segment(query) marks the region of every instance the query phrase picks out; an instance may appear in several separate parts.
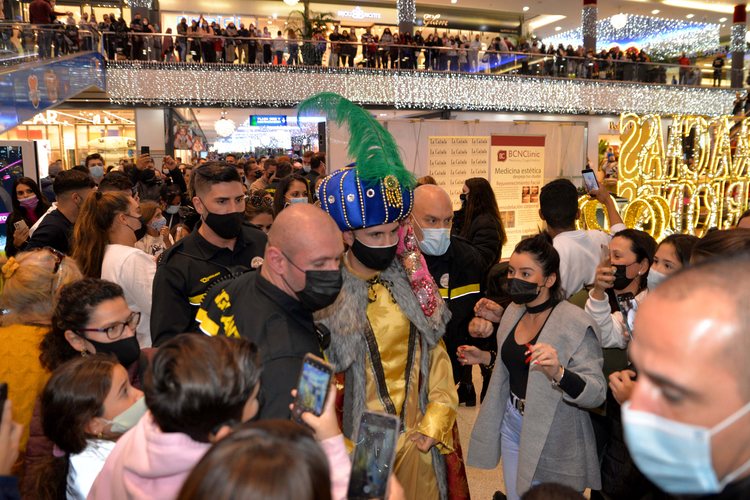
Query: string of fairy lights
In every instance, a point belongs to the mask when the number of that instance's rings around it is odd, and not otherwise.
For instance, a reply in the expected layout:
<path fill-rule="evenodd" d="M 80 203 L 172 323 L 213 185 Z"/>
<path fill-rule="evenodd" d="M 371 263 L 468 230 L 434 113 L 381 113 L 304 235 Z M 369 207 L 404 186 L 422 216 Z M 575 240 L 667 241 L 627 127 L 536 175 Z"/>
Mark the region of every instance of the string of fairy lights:
<path fill-rule="evenodd" d="M 615 45 L 635 45 L 656 58 L 664 58 L 677 57 L 683 52 L 693 55 L 699 53 L 713 52 L 719 48 L 720 25 L 715 23 L 705 23 L 630 14 L 622 14 L 598 20 L 593 27 L 586 24 L 586 16 L 591 14 L 584 9 L 582 27 L 559 33 L 544 39 L 544 43 L 556 46 L 560 44 L 576 47 L 582 44 L 584 36 L 597 36 L 597 50 L 606 50 Z M 586 32 L 581 31 L 585 28 Z"/>
<path fill-rule="evenodd" d="M 718 115 L 731 113 L 736 91 L 729 89 L 649 84 L 510 75 L 378 70 L 374 69 L 291 66 L 241 66 L 225 64 L 196 64 L 186 63 L 164 64 L 136 62 L 109 62 L 107 68 L 107 91 L 113 103 L 131 105 L 135 104 L 157 106 L 292 106 L 318 92 L 336 92 L 359 104 L 392 106 L 398 109 L 444 109 L 482 111 L 506 111 L 578 114 L 617 114 L 624 112 L 673 114 L 678 113 L 697 113 L 707 115 Z"/>

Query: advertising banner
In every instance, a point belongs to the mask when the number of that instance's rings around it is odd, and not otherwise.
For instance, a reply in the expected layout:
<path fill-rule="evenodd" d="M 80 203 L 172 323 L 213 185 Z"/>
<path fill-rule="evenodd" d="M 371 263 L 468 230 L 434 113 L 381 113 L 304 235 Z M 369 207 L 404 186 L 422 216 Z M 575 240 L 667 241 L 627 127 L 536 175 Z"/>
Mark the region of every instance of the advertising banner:
<path fill-rule="evenodd" d="M 503 258 L 509 257 L 516 244 L 525 237 L 536 234 L 542 223 L 539 216 L 539 195 L 544 179 L 544 158 L 545 136 L 527 136 L 493 135 L 491 139 L 491 153 L 489 181 L 494 191 L 508 240 L 503 252 Z"/>
<path fill-rule="evenodd" d="M 436 182 L 448 192 L 456 210 L 460 208 L 460 196 L 464 183 L 468 178 L 477 177 L 488 178 L 490 145 L 490 136 L 485 136 L 429 136 L 428 171 L 429 175 L 435 178 Z"/>

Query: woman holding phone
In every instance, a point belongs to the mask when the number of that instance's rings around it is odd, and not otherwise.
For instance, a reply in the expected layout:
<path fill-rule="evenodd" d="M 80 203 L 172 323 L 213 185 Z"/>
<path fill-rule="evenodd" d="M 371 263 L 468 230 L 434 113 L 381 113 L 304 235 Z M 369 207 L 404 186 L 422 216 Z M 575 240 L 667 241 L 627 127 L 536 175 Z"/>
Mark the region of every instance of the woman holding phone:
<path fill-rule="evenodd" d="M 6 220 L 6 242 L 5 251 L 7 257 L 15 256 L 18 252 L 23 250 L 29 238 L 29 229 L 50 209 L 50 204 L 40 190 L 39 185 L 32 179 L 25 176 L 15 180 L 11 193 L 13 211 Z"/>
<path fill-rule="evenodd" d="M 469 466 L 493 469 L 502 456 L 507 499 L 514 500 L 537 483 L 557 482 L 581 491 L 587 488 L 598 489 L 600 485 L 599 463 L 594 434 L 587 408 L 597 408 L 605 399 L 606 385 L 602 371 L 602 352 L 592 319 L 579 308 L 564 300 L 559 278 L 559 256 L 547 235 L 542 234 L 523 240 L 517 245 L 509 261 L 508 286 L 512 301 L 503 314 L 497 333 L 497 349 L 491 381 L 472 432 L 467 461 Z M 459 352 L 459 358 L 466 364 L 493 363 L 482 350 L 468 349 Z M 473 321 L 488 321 L 476 317 Z"/>

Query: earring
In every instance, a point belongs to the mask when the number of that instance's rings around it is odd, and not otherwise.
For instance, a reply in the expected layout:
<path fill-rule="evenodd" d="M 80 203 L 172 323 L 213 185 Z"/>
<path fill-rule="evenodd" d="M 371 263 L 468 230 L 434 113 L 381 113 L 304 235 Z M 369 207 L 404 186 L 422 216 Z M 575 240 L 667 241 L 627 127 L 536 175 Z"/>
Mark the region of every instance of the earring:
<path fill-rule="evenodd" d="M 80 350 L 81 357 L 85 357 L 84 358 L 88 356 L 88 354 L 86 350 L 85 349 L 81 351 Z"/>

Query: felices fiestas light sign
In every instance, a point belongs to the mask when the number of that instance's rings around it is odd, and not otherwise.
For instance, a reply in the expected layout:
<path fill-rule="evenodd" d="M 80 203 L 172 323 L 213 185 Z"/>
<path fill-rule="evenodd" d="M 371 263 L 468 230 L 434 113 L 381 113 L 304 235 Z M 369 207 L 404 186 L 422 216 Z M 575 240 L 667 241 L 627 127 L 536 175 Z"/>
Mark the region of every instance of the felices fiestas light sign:
<path fill-rule="evenodd" d="M 444 19 L 441 19 L 441 14 L 434 14 L 425 13 L 423 16 L 423 26 L 437 26 L 448 27 L 448 21 Z"/>
<path fill-rule="evenodd" d="M 350 10 L 341 10 L 337 11 L 337 16 L 340 18 L 346 18 L 354 20 L 360 20 L 381 19 L 381 14 L 377 12 L 364 11 L 361 7 L 357 6 Z"/>
<path fill-rule="evenodd" d="M 250 115 L 250 126 L 287 126 L 287 119 L 286 115 Z"/>

